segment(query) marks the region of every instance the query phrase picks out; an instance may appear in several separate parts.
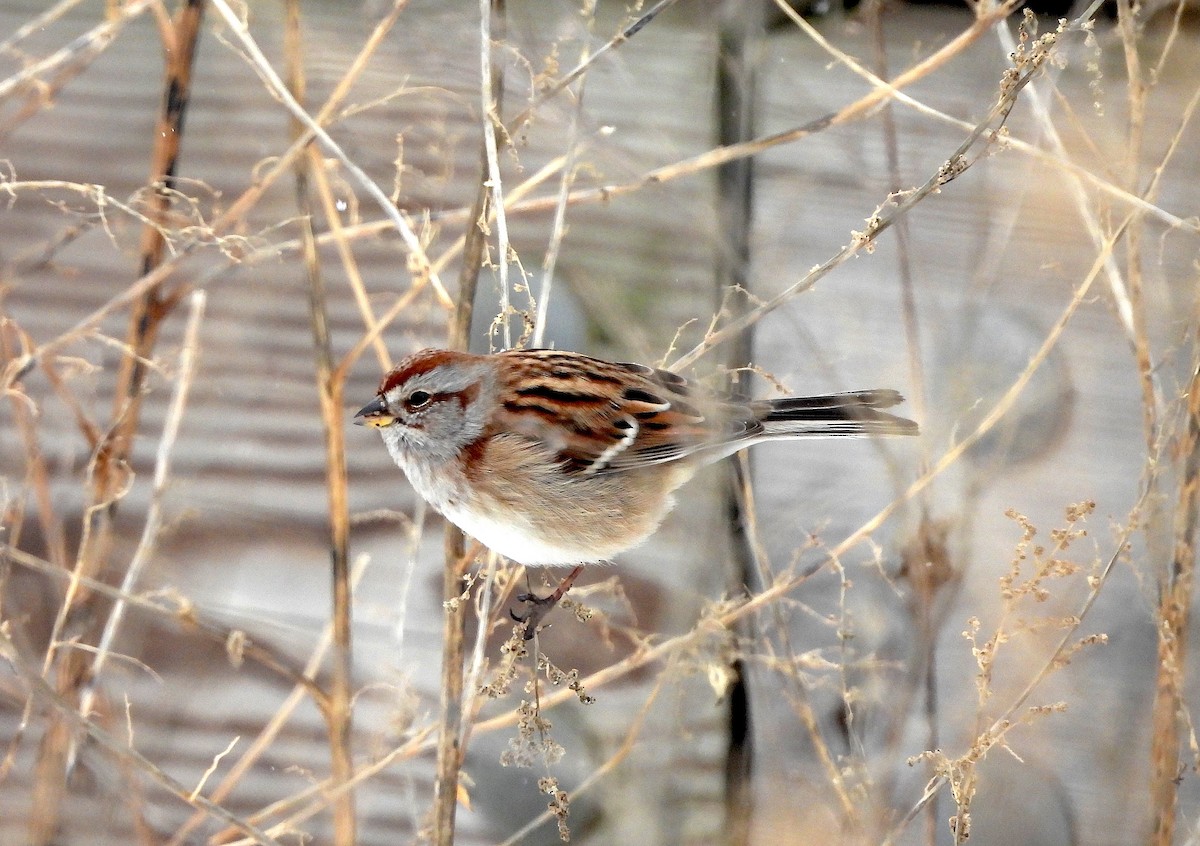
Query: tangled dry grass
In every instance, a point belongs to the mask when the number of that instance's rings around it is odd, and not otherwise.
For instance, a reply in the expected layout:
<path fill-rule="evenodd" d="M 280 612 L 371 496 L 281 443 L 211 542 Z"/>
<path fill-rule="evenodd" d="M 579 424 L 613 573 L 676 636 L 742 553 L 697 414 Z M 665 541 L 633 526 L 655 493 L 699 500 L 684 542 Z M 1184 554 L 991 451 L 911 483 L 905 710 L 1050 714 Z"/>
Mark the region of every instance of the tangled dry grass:
<path fill-rule="evenodd" d="M 1200 38 L 1186 5 L 1090 7 L 1053 22 L 993 1 L 936 13 L 870 2 L 851 13 L 803 17 L 786 4 L 665 2 L 616 10 L 585 0 L 567 12 L 501 2 L 332 9 L 328 4 L 63 0 L 5 9 L 1 57 L 0 369 L 5 393 L 0 468 L 1 839 L 16 843 L 542 842 L 915 843 L 1191 843 L 1199 839 L 1189 653 L 1200 470 L 1200 318 L 1197 277 Z M 451 532 L 445 542 L 376 445 L 357 442 L 345 422 L 398 350 L 429 342 L 461 346 L 572 343 L 766 391 L 799 377 L 903 382 L 925 436 L 915 449 L 865 445 L 803 475 L 766 458 L 706 477 L 655 546 L 574 591 L 549 632 L 526 645 L 506 614 L 529 577 Z M 136 88 L 147 66 L 162 77 Z"/>

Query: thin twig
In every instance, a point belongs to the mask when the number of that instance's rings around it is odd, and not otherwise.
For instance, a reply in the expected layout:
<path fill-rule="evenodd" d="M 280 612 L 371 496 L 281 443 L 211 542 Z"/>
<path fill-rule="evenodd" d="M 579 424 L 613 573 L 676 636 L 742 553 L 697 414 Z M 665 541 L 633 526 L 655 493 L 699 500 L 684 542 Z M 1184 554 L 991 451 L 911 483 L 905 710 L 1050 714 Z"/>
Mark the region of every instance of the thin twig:
<path fill-rule="evenodd" d="M 153 601 L 140 594 L 129 594 L 99 580 L 83 577 L 78 577 L 81 586 L 96 594 L 127 603 L 130 607 L 153 614 L 167 621 L 201 633 L 213 643 L 226 645 L 238 630 L 203 618 L 196 608 L 169 591 L 158 594 L 171 600 L 174 604 L 168 605 Z M 243 648 L 244 657 L 257 663 L 289 683 L 302 685 L 320 708 L 326 707 L 323 692 L 308 679 L 291 669 L 287 661 L 259 644 L 248 642 Z M 76 580 L 73 573 L 7 543 L 0 543 L 0 554 L 28 570 L 41 574 L 59 582 Z"/>
<path fill-rule="evenodd" d="M 223 802 L 277 738 L 306 697 L 313 698 L 323 712 L 328 709 L 328 703 L 314 681 L 333 643 L 333 621 L 329 620 L 320 633 L 297 683 L 245 751 L 213 791 L 210 798 L 215 802 Z M 189 837 L 204 820 L 202 814 L 196 814 L 184 823 L 173 835 L 167 846 L 178 846 L 190 842 Z M 336 798 L 338 791 L 331 792 L 332 780 L 321 783 L 320 789 L 315 791 L 323 801 L 312 813 L 325 809 Z M 370 560 L 362 555 L 355 562 L 351 575 L 352 588 L 358 588 Z M 246 818 L 252 822 L 259 822 L 271 815 L 270 807 Z M 357 773 L 352 780 L 343 786 L 348 790 L 364 779 Z M 281 826 L 280 831 L 288 830 L 286 826 Z"/>
<path fill-rule="evenodd" d="M 1128 229 L 1126 237 L 1126 273 L 1129 283 L 1129 299 L 1133 352 L 1142 391 L 1143 432 L 1147 454 L 1152 454 L 1158 431 L 1159 400 L 1153 376 L 1154 368 L 1147 329 L 1142 262 L 1140 212 L 1138 217 Z M 1137 192 L 1140 179 L 1140 165 L 1145 129 L 1146 85 L 1142 75 L 1138 32 L 1137 11 L 1130 0 L 1117 0 L 1117 22 L 1126 61 L 1127 80 L 1128 134 L 1126 142 L 1124 176 L 1126 187 L 1132 192 Z M 1162 843 L 1169 843 L 1172 838 L 1170 831 Z"/>
<path fill-rule="evenodd" d="M 1128 289 L 1115 258 L 1111 258 L 1106 269 L 1106 276 L 1122 328 L 1133 345 L 1136 333 Z M 1038 84 L 1030 84 L 1028 95 L 1035 115 L 1042 127 L 1043 135 L 1050 144 L 1054 154 L 1063 159 L 1068 158 L 1068 153 L 1051 115 L 1045 99 Z M 1093 205 L 1086 194 L 1079 174 L 1068 172 L 1066 180 L 1089 236 L 1097 247 L 1103 240 L 1104 234 Z M 1007 56 L 1018 47 L 1008 27 L 998 27 L 996 31 L 1002 49 Z"/>
<path fill-rule="evenodd" d="M 37 672 L 22 661 L 15 645 L 4 630 L 0 628 L 0 656 L 9 662 L 31 695 L 54 710 L 60 718 L 120 759 L 129 761 L 167 791 L 191 806 L 227 823 L 251 838 L 251 842 L 265 846 L 282 846 L 275 839 L 202 795 L 193 796 L 191 790 L 126 743 L 118 740 L 89 720 L 82 717 L 73 705 L 62 698 L 45 682 Z"/>
<path fill-rule="evenodd" d="M 49 559 L 64 569 L 69 565 L 63 522 L 55 511 L 50 484 L 50 470 L 37 436 L 35 409 L 18 381 L 6 393 L 12 405 L 12 413 L 24 447 L 23 452 L 25 460 L 24 488 L 30 491 Z M 31 340 L 7 317 L 0 320 L 0 352 L 6 365 L 13 364 L 25 355 L 32 346 Z M 23 498 L 16 503 L 19 512 L 10 523 L 11 527 L 9 541 L 18 546 L 22 527 L 25 502 Z"/>
<path fill-rule="evenodd" d="M 84 0 L 62 0 L 18 27 L 11 35 L 0 41 L 0 54 L 9 52 L 17 43 L 35 33 L 43 31 L 49 26 L 80 4 Z"/>
<path fill-rule="evenodd" d="M 580 150 L 578 142 L 579 124 L 583 110 L 586 76 L 582 71 L 578 76 L 579 82 L 565 137 L 566 150 L 549 242 L 542 266 L 542 278 L 538 298 L 531 345 L 536 349 L 543 346 L 557 260 L 565 232 L 565 219 L 569 195 L 576 176 L 576 163 Z M 585 0 L 581 12 L 585 20 L 579 66 L 587 67 L 590 48 L 589 40 L 594 28 L 595 20 L 596 0 Z"/>
<path fill-rule="evenodd" d="M 423 292 L 423 285 L 414 284 L 382 315 L 370 323 L 368 330 L 342 359 L 338 366 L 343 378 L 366 349 L 375 344 L 394 319 Z M 340 241 L 347 243 L 376 236 L 391 229 L 391 223 L 387 221 L 341 226 L 336 236 L 332 231 L 317 237 L 318 247 Z M 565 163 L 565 157 L 558 155 L 506 195 L 506 203 L 510 210 L 521 202 L 530 192 L 561 171 Z M 476 266 L 470 257 L 475 246 L 483 247 L 470 234 L 479 227 L 467 227 L 463 235 L 456 238 L 431 264 L 439 274 L 461 254 L 466 254 L 462 264 L 464 268 Z M 294 239 L 253 251 L 238 258 L 237 265 L 241 267 L 268 260 L 276 260 L 281 253 L 297 252 L 302 249 L 301 239 Z M 210 269 L 198 278 L 198 284 L 203 287 L 228 271 L 233 262 L 228 261 L 223 265 Z M 485 218 L 483 211 L 471 216 L 471 220 L 483 221 L 485 226 L 495 217 L 489 209 Z M 470 321 L 470 315 L 455 311 L 451 319 Z M 38 350 L 22 357 L 24 361 L 31 360 Z M 88 319 L 101 320 L 104 315 L 97 314 Z M 459 218 L 466 220 L 468 216 L 464 212 Z M 4 190 L 4 183 L 0 180 L 0 190 Z M 471 236 L 471 249 L 467 248 Z"/>
<path fill-rule="evenodd" d="M 476 582 L 478 586 L 475 597 L 476 632 L 469 665 L 471 670 L 466 674 L 463 686 L 462 720 L 460 726 L 461 743 L 464 749 L 468 745 L 474 720 L 477 711 L 476 704 L 480 688 L 479 681 L 485 669 L 488 637 L 491 631 L 491 615 L 495 600 L 496 574 L 500 563 L 495 553 L 488 553 L 486 557 L 486 563 Z"/>
<path fill-rule="evenodd" d="M 404 556 L 404 564 L 397 587 L 396 614 L 392 629 L 396 645 L 396 666 L 405 666 L 405 635 L 411 588 L 417 571 L 419 553 L 427 516 L 430 509 L 424 499 L 417 496 L 407 541 L 408 550 Z"/>
<path fill-rule="evenodd" d="M 97 56 L 109 46 L 126 24 L 160 0 L 132 0 L 121 6 L 119 15 L 98 25 L 74 39 L 71 43 L 38 62 L 30 64 L 14 75 L 0 82 L 0 100 L 21 88 L 34 83 L 46 73 L 57 70 L 70 62 L 87 61 Z M 3 48 L 7 48 L 12 41 L 22 37 L 18 32 L 4 42 Z"/>
<path fill-rule="evenodd" d="M 905 396 L 912 403 L 916 420 L 927 420 L 926 387 L 922 361 L 923 353 L 910 251 L 910 236 L 907 218 L 901 218 L 896 224 L 897 267 L 901 292 L 903 322 L 905 333 L 905 346 L 909 368 L 909 386 Z M 889 185 L 893 191 L 903 190 L 896 123 L 892 101 L 887 101 L 881 112 L 882 132 L 887 161 Z M 867 7 L 865 15 L 871 32 L 876 74 L 881 81 L 889 76 L 883 19 L 887 6 L 885 0 L 873 0 Z M 928 462 L 929 440 L 921 439 L 924 462 Z M 1004 25 L 996 26 L 997 31 L 1007 31 Z"/>
<path fill-rule="evenodd" d="M 233 13 L 226 0 L 209 0 L 226 22 L 248 55 L 253 61 L 253 66 L 268 87 L 293 117 L 297 120 L 321 143 L 322 147 L 341 162 L 353 179 L 377 204 L 404 241 L 415 268 L 414 275 L 419 279 L 427 279 L 440 296 L 448 302 L 449 297 L 439 277 L 433 270 L 418 237 L 405 217 L 387 195 L 332 138 L 320 123 L 319 117 L 315 119 L 292 96 L 251 35 L 245 23 Z"/>
<path fill-rule="evenodd" d="M 391 369 L 392 363 L 386 344 L 380 335 L 383 328 L 374 314 L 358 264 L 345 234 L 345 230 L 322 159 L 316 149 L 310 147 L 308 173 L 317 191 L 331 239 L 335 245 L 356 304 L 368 333 L 372 336 L 370 344 L 374 351 L 381 371 L 385 373 Z"/>
<path fill-rule="evenodd" d="M 638 18 L 627 25 L 594 53 L 584 56 L 574 68 L 552 85 L 540 93 L 526 108 L 508 123 L 510 135 L 528 120 L 539 106 L 568 88 L 574 81 L 585 73 L 589 67 L 610 51 L 622 45 L 639 32 L 658 15 L 675 4 L 679 0 L 662 0 Z"/>
<path fill-rule="evenodd" d="M 499 93 L 494 85 L 500 70 L 493 70 L 493 47 L 492 28 L 493 18 L 503 27 L 503 3 L 496 0 L 479 0 L 480 28 L 480 88 L 481 116 L 488 177 L 485 183 L 490 190 L 490 209 L 495 213 L 500 296 L 500 319 L 504 349 L 512 349 L 512 335 L 510 321 L 509 254 L 510 246 L 499 161 L 499 150 L 496 128 L 501 121 L 499 114 Z M 501 10 L 498 15 L 494 8 Z"/>
<path fill-rule="evenodd" d="M 672 677 L 670 661 L 667 667 L 657 675 L 656 682 L 641 706 L 629 722 L 622 742 L 609 758 L 591 772 L 571 792 L 571 799 L 575 800 L 586 794 L 624 762 L 635 748 L 652 708 L 665 688 L 666 682 Z M 538 827 L 554 817 L 550 811 L 546 809 L 496 846 L 515 846 L 527 842 L 526 838 Z"/>
<path fill-rule="evenodd" d="M 1136 517 L 1146 502 L 1150 487 L 1146 484 L 1131 510 L 1131 516 L 1117 540 L 1114 551 L 1099 574 L 1089 579 L 1090 589 L 1079 609 L 1070 619 L 1070 623 L 1054 648 L 1036 673 L 1032 674 L 1022 690 L 990 725 L 979 733 L 978 738 L 986 738 L 986 742 L 970 753 L 978 760 L 989 750 L 1002 743 L 1011 729 L 1020 723 L 1012 719 L 1013 715 L 1022 708 L 1036 689 L 1061 665 L 1060 660 L 1067 648 L 1077 640 L 1077 633 L 1088 616 L 1117 563 L 1126 555 L 1129 540 L 1140 522 Z M 927 784 L 923 794 L 881 842 L 881 846 L 892 846 L 910 822 L 938 793 L 950 781 L 946 775 L 938 775 Z M 1094 270 L 1097 274 L 1100 268 L 1095 266 Z"/>
<path fill-rule="evenodd" d="M 835 255 L 816 267 L 802 278 L 742 316 L 731 320 L 719 329 L 711 332 L 691 350 L 671 363 L 670 369 L 678 371 L 690 366 L 710 349 L 735 337 L 784 304 L 796 295 L 811 288 L 818 281 L 858 252 L 874 243 L 878 236 L 925 198 L 965 171 L 973 163 L 965 157 L 987 132 L 990 141 L 1004 124 L 1021 90 L 1040 69 L 1053 47 L 1032 56 L 1025 69 L 1009 71 L 1012 76 L 1005 81 L 1001 96 L 987 115 L 948 158 L 943 166 L 920 187 L 905 195 L 888 210 L 884 204 L 869 218 L 867 230 L 858 234 Z M 1078 28 L 1086 18 L 1081 17 L 1067 28 Z M 1101 0 L 1094 0 L 1093 6 L 1098 6 Z M 897 200 L 894 194 L 890 201 Z"/>
<path fill-rule="evenodd" d="M 194 291 L 189 297 L 189 312 L 172 393 L 156 455 L 151 498 L 138 545 L 120 585 L 121 597 L 113 604 L 97 647 L 97 655 L 93 663 L 90 678 L 80 697 L 80 712 L 85 716 L 90 714 L 99 678 L 128 607 L 126 596 L 132 595 L 155 548 L 162 523 L 162 504 L 169 482 L 171 454 L 180 428 L 194 374 L 199 342 L 199 332 L 205 309 L 206 297 L 204 291 Z"/>
<path fill-rule="evenodd" d="M 430 740 L 433 731 L 433 727 L 425 727 L 416 731 L 410 740 L 381 758 L 359 768 L 351 782 L 335 787 L 326 780 L 319 780 L 309 785 L 295 795 L 286 798 L 270 805 L 248 818 L 251 822 L 276 814 L 307 800 L 309 804 L 269 828 L 268 833 L 281 836 L 295 831 L 296 826 L 326 809 L 330 801 L 335 800 L 342 791 L 352 789 L 383 772 L 399 762 L 411 759 L 435 744 L 437 740 Z M 214 840 L 228 846 L 245 846 L 254 841 L 228 841 L 231 832 L 221 832 Z"/>
<path fill-rule="evenodd" d="M 353 365 L 367 348 L 372 345 L 399 315 L 409 308 L 423 290 L 417 286 L 411 286 L 408 290 L 396 298 L 392 305 L 387 309 L 341 360 L 335 372 L 335 378 L 343 383 Z"/>
<path fill-rule="evenodd" d="M 839 110 L 796 127 L 741 143 L 716 148 L 686 159 L 656 168 L 629 182 L 572 191 L 569 202 L 607 202 L 615 197 L 634 193 L 644 188 L 692 175 L 738 159 L 756 155 L 777 146 L 801 140 L 833 127 L 854 122 L 872 114 L 899 89 L 916 82 L 963 51 L 986 33 L 997 21 L 1002 20 L 1019 4 L 1018 0 L 1007 0 L 992 12 L 974 20 L 972 25 L 941 48 L 915 64 L 888 84 L 874 90 Z M 534 199 L 514 206 L 510 211 L 519 212 L 547 211 L 555 207 L 556 197 Z"/>

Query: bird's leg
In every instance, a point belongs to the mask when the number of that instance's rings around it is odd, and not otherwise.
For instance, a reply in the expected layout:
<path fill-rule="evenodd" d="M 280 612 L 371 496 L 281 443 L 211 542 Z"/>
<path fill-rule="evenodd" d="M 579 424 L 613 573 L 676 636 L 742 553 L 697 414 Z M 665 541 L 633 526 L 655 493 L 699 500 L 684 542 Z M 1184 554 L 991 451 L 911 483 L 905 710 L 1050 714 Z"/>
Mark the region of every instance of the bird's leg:
<path fill-rule="evenodd" d="M 562 581 L 553 592 L 545 597 L 538 597 L 531 593 L 520 594 L 516 597 L 516 601 L 528 604 L 529 610 L 521 616 L 510 610 L 510 616 L 517 622 L 525 625 L 524 640 L 532 639 L 542 619 L 562 598 L 569 590 L 576 579 L 583 569 L 583 565 L 577 565 Z"/>

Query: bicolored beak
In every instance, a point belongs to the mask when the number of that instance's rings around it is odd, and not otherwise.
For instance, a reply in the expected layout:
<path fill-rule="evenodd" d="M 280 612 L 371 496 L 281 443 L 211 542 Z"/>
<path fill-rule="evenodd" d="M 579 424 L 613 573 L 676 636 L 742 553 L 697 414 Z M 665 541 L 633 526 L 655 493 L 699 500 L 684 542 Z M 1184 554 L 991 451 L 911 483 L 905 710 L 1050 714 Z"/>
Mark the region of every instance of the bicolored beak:
<path fill-rule="evenodd" d="M 395 422 L 395 417 L 388 413 L 386 404 L 382 396 L 378 396 L 361 409 L 355 416 L 354 423 L 358 425 L 364 425 L 376 428 L 380 428 L 388 426 Z"/>

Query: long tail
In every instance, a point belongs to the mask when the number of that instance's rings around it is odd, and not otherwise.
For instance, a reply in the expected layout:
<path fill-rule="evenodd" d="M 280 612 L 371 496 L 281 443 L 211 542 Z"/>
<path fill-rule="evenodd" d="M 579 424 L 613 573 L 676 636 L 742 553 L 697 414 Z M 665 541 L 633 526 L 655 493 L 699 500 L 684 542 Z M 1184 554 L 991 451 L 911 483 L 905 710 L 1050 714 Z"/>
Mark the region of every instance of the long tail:
<path fill-rule="evenodd" d="M 880 410 L 902 403 L 903 397 L 896 391 L 889 388 L 818 396 L 785 398 L 765 401 L 767 409 L 760 418 L 765 435 L 772 437 L 903 435 L 909 436 L 919 434 L 918 423 Z"/>

